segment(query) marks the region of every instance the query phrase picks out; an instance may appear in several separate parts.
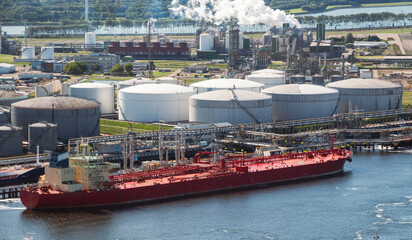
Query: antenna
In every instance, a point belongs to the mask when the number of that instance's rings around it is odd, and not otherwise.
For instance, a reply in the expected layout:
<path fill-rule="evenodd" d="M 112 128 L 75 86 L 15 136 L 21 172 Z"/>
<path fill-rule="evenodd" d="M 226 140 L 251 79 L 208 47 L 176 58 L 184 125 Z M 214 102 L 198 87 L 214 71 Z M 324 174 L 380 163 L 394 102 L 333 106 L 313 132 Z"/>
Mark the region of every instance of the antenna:
<path fill-rule="evenodd" d="M 148 56 L 149 66 L 149 70 L 148 77 L 151 78 L 153 74 L 152 74 L 151 57 L 151 20 L 153 19 L 149 19 L 148 24 Z"/>

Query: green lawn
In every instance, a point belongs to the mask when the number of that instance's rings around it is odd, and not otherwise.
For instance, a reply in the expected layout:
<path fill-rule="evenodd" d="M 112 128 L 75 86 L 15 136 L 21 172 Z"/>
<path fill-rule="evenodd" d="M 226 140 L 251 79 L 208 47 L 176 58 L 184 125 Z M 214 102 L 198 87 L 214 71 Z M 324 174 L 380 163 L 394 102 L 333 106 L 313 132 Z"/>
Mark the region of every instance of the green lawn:
<path fill-rule="evenodd" d="M 407 27 L 403 28 L 387 28 L 379 29 L 359 30 L 355 30 L 331 31 L 326 31 L 326 35 L 342 35 L 346 36 L 348 33 L 357 34 L 366 34 L 385 33 L 401 33 L 410 32 L 412 31 L 412 27 Z"/>
<path fill-rule="evenodd" d="M 129 132 L 129 131 L 138 132 L 142 132 L 155 131 L 159 130 L 159 126 L 158 125 L 148 124 L 141 124 L 137 123 L 120 121 L 114 120 L 100 119 L 100 129 L 101 133 L 112 134 L 125 134 Z M 172 129 L 172 127 L 162 127 L 163 130 L 168 130 Z"/>
<path fill-rule="evenodd" d="M 24 65 L 29 66 L 30 62 L 14 62 L 13 59 L 14 57 L 18 57 L 19 56 L 4 54 L 0 54 L 0 63 L 7 63 L 15 65 L 22 66 Z"/>
<path fill-rule="evenodd" d="M 407 108 L 412 108 L 412 91 L 405 91 L 403 92 L 402 103 L 402 107 L 406 107 L 407 105 L 411 105 Z"/>
<path fill-rule="evenodd" d="M 300 8 L 297 8 L 293 9 L 289 9 L 284 11 L 288 14 L 296 14 L 301 13 L 305 13 L 308 11 L 303 10 Z"/>
<path fill-rule="evenodd" d="M 328 10 L 336 8 L 344 8 L 351 7 L 351 5 L 331 5 L 327 7 L 326 10 Z"/>

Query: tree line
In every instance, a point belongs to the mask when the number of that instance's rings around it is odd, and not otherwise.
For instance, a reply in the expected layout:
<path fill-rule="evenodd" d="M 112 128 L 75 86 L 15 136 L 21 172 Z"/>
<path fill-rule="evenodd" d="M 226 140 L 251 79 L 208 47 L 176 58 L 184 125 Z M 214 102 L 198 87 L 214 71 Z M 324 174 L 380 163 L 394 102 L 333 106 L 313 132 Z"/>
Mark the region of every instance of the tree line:
<path fill-rule="evenodd" d="M 392 23 L 398 21 L 408 21 L 412 20 L 412 13 L 405 14 L 403 13 L 399 14 L 395 14 L 390 12 L 383 12 L 381 13 L 371 13 L 369 14 L 365 13 L 346 15 L 335 16 L 325 15 L 321 15 L 316 17 L 312 16 L 297 16 L 298 21 L 302 24 L 313 25 L 317 23 L 334 24 L 347 23 L 351 22 L 354 23 L 377 22 L 387 22 Z"/>

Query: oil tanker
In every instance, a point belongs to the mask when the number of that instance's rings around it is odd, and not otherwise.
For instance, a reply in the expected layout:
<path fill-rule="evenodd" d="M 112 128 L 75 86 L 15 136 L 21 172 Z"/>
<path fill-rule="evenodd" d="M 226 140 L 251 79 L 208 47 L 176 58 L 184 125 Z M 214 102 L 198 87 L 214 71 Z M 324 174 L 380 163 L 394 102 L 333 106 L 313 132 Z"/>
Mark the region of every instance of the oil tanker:
<path fill-rule="evenodd" d="M 250 158 L 243 155 L 227 156 L 216 162 L 210 159 L 213 152 L 205 152 L 196 154 L 192 162 L 168 167 L 168 163 L 160 164 L 160 168 L 126 172 L 112 175 L 110 172 L 114 169 L 120 167 L 115 164 L 104 162 L 102 156 L 90 154 L 86 145 L 81 145 L 76 155 L 69 157 L 69 166 L 65 168 L 45 167 L 45 174 L 39 181 L 37 187 L 31 187 L 21 190 L 20 197 L 24 206 L 29 209 L 49 209 L 72 208 L 99 207 L 157 201 L 167 199 L 206 194 L 245 188 L 250 188 L 262 185 L 301 180 L 332 175 L 342 172 L 346 161 L 351 161 L 351 151 L 343 149 L 335 149 L 298 153 L 280 154 L 271 156 Z"/>

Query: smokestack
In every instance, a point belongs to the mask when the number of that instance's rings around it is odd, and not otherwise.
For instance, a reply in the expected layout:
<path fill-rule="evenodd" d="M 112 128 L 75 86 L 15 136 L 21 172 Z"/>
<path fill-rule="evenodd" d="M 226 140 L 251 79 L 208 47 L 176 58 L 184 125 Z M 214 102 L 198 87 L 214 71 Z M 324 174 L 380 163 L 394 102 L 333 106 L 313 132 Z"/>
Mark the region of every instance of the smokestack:
<path fill-rule="evenodd" d="M 85 20 L 87 24 L 89 20 L 89 10 L 88 12 L 89 8 L 89 5 L 88 0 L 85 0 Z"/>

